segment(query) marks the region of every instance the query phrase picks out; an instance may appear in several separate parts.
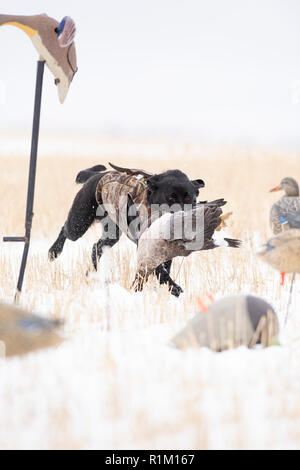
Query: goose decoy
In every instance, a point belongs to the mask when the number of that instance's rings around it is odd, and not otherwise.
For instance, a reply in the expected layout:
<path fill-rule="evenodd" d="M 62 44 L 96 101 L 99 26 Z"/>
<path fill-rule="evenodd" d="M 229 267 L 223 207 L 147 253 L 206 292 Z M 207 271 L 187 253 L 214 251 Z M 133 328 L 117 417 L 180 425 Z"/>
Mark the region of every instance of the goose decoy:
<path fill-rule="evenodd" d="M 54 76 L 58 91 L 59 101 L 63 103 L 69 90 L 70 84 L 77 70 L 77 66 L 76 53 L 74 41 L 75 30 L 76 30 L 74 21 L 69 17 L 64 17 L 61 22 L 49 17 L 45 14 L 28 16 L 0 14 L 0 26 L 5 25 L 15 26 L 25 32 L 31 40 L 40 57 L 37 63 L 36 85 L 35 87 L 34 110 L 31 145 L 26 208 L 25 223 L 25 236 L 7 236 L 3 238 L 3 242 L 20 242 L 24 243 L 22 259 L 18 279 L 15 299 L 17 299 L 21 293 L 29 250 L 32 224 L 34 200 L 34 192 L 36 175 L 40 120 L 41 104 L 44 70 L 45 63 Z"/>
<path fill-rule="evenodd" d="M 283 225 L 287 225 L 287 228 L 285 229 L 293 229 L 297 228 L 300 229 L 300 212 L 290 212 L 285 215 L 285 218 L 284 216 L 280 216 L 280 219 Z"/>
<path fill-rule="evenodd" d="M 289 228 L 290 228 L 286 218 L 288 214 L 298 213 L 300 216 L 300 206 L 299 187 L 297 182 L 294 178 L 290 177 L 285 177 L 280 183 L 280 185 L 270 190 L 269 192 L 284 191 L 284 195 L 275 203 L 273 205 L 270 212 L 270 223 L 272 231 L 276 235 Z"/>
<path fill-rule="evenodd" d="M 208 307 L 206 311 L 201 311 L 196 314 L 179 333 L 174 336 L 169 344 L 181 350 L 185 350 L 192 347 L 196 348 L 207 347 L 217 352 L 238 347 L 242 345 L 251 348 L 257 344 L 261 344 L 265 347 L 275 343 L 279 330 L 277 316 L 271 305 L 263 299 L 252 295 L 236 295 L 223 298 L 214 302 Z"/>
<path fill-rule="evenodd" d="M 300 273 L 300 228 L 292 228 L 273 237 L 267 241 L 263 248 L 258 254 L 261 259 L 277 270 L 282 274 L 282 280 L 283 282 L 285 273 L 293 273 L 289 297 L 285 319 L 285 323 L 287 321 L 289 309 L 291 301 L 292 291 L 296 273 Z M 298 219 L 296 214 L 287 214 L 286 217 L 288 223 L 295 224 Z"/>
<path fill-rule="evenodd" d="M 60 320 L 53 320 L 41 317 L 11 305 L 0 303 L 0 347 L 1 355 L 8 357 L 16 355 L 21 355 L 33 351 L 57 345 L 62 341 L 61 336 L 56 331 L 61 324 Z"/>
<path fill-rule="evenodd" d="M 76 50 L 75 49 L 74 38 L 76 29 L 74 21 L 69 17 L 65 17 L 59 22 L 45 14 L 28 16 L 0 14 L 0 26 L 5 25 L 9 25 L 17 27 L 23 31 L 28 35 L 41 58 L 40 60 L 45 61 L 55 78 L 55 83 L 58 88 L 59 102 L 63 103 L 66 97 L 71 82 L 77 70 Z"/>
<path fill-rule="evenodd" d="M 226 219 L 226 213 L 223 217 L 221 207 L 227 203 L 223 199 L 210 202 L 200 203 L 190 210 L 171 213 L 165 213 L 152 222 L 149 228 L 141 228 L 141 236 L 139 237 L 137 259 L 137 270 L 133 287 L 137 290 L 141 290 L 149 275 L 161 264 L 175 257 L 180 256 L 186 257 L 195 251 L 207 250 L 222 246 L 232 247 L 236 248 L 240 247 L 241 241 L 236 239 L 229 238 L 225 238 L 216 230 L 222 223 L 222 219 Z M 128 226 L 132 231 L 132 223 L 129 222 Z M 145 224 L 149 224 L 148 220 Z"/>
<path fill-rule="evenodd" d="M 264 247 L 258 254 L 262 259 L 274 268 L 281 272 L 288 273 L 300 273 L 300 229 L 295 228 L 283 232 L 269 239 L 264 246 Z"/>

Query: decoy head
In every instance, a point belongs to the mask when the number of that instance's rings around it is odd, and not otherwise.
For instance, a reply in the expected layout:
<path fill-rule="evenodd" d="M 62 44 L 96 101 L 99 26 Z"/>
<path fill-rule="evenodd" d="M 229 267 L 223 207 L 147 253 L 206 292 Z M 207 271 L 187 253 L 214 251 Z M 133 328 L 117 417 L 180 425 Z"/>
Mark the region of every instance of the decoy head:
<path fill-rule="evenodd" d="M 76 31 L 76 27 L 74 21 L 69 16 L 65 16 L 60 22 L 56 29 L 54 30 L 56 31 L 58 40 L 59 46 L 64 48 L 70 46 L 74 39 Z"/>
<path fill-rule="evenodd" d="M 280 183 L 280 185 L 275 187 L 274 188 L 270 190 L 270 192 L 274 192 L 282 190 L 285 194 L 285 196 L 292 197 L 298 197 L 299 195 L 299 187 L 297 182 L 294 178 L 290 177 L 285 177 Z"/>
<path fill-rule="evenodd" d="M 44 61 L 54 76 L 57 87 L 60 102 L 63 103 L 67 95 L 71 83 L 77 70 L 77 65 L 76 52 L 74 38 L 76 30 L 75 23 L 70 17 L 66 16 L 59 22 L 55 19 L 43 13 L 36 15 L 12 15 L 0 14 L 0 26 L 5 25 L 11 25 L 20 29 L 29 36 L 42 61 Z"/>

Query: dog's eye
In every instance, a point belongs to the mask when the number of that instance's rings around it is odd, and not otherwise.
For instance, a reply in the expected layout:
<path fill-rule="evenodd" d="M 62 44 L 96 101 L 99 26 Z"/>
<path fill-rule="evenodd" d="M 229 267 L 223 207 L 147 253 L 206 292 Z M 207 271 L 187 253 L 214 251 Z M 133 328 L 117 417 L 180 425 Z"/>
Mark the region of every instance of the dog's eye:
<path fill-rule="evenodd" d="M 172 193 L 168 198 L 169 201 L 176 201 L 177 198 L 177 194 L 176 193 Z"/>

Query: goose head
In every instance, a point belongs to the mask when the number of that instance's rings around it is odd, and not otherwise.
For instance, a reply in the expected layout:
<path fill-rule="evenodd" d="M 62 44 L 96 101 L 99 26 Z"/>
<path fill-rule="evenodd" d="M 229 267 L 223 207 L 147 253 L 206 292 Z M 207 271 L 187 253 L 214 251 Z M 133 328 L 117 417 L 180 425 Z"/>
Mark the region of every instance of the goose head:
<path fill-rule="evenodd" d="M 290 177 L 284 177 L 286 178 L 282 179 L 279 185 L 270 190 L 270 192 L 283 191 L 284 191 L 284 195 L 287 197 L 299 197 L 299 187 L 297 182 L 294 178 Z"/>

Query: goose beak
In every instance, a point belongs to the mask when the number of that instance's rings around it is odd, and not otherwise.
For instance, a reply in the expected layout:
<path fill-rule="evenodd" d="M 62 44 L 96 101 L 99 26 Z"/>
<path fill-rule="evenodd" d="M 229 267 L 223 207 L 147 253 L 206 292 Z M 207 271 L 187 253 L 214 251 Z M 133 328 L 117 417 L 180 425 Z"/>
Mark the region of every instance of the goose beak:
<path fill-rule="evenodd" d="M 277 186 L 275 187 L 268 192 L 276 192 L 281 190 L 281 187 L 279 186 Z"/>

